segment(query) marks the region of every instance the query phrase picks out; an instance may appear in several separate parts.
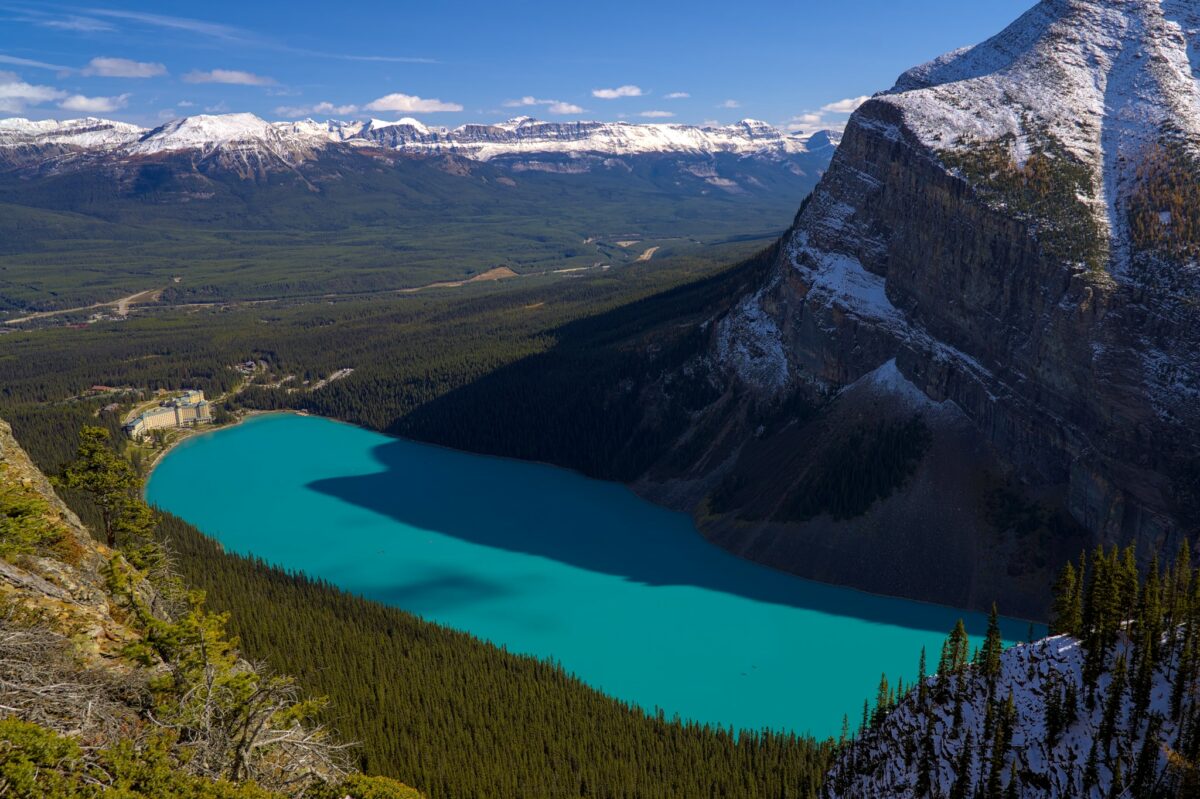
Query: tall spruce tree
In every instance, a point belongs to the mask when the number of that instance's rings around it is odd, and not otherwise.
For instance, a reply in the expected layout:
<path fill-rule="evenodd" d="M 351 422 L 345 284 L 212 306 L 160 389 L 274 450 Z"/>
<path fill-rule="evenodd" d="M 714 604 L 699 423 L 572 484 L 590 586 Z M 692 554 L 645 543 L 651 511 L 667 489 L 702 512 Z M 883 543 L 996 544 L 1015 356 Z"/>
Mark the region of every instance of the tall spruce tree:
<path fill-rule="evenodd" d="M 968 731 L 962 746 L 955 770 L 955 777 L 948 799 L 967 799 L 972 796 L 974 785 L 973 775 L 974 751 L 974 741 L 972 733 Z"/>
<path fill-rule="evenodd" d="M 1000 674 L 1002 661 L 1003 647 L 1003 641 L 1001 635 L 997 605 L 993 603 L 990 611 L 987 631 L 984 643 L 979 652 L 979 657 L 981 672 L 987 680 L 990 688 L 994 688 L 996 681 Z"/>
<path fill-rule="evenodd" d="M 1051 635 L 1078 635 L 1082 622 L 1081 615 L 1080 596 L 1077 592 L 1077 575 L 1073 564 L 1068 562 L 1061 572 L 1054 588 L 1054 601 L 1050 629 Z"/>

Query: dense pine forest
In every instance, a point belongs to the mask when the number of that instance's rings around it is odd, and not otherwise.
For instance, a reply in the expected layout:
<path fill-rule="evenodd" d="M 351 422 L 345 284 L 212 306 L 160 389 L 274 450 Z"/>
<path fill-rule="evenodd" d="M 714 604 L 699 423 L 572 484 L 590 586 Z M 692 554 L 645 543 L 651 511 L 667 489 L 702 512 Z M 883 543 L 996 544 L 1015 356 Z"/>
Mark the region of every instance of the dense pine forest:
<path fill-rule="evenodd" d="M 473 797 L 671 797 L 720 796 L 770 799 L 814 797 L 836 746 L 796 735 L 725 730 L 664 719 L 606 697 L 549 663 L 511 654 L 464 634 L 424 622 L 405 612 L 351 596 L 331 586 L 223 552 L 219 546 L 182 521 L 168 516 L 161 525 L 187 583 L 205 590 L 212 608 L 227 611 L 245 650 L 280 671 L 295 675 L 308 690 L 330 698 L 329 721 L 348 738 L 360 742 L 359 763 L 366 772 L 398 777 L 428 793 L 431 799 Z"/>

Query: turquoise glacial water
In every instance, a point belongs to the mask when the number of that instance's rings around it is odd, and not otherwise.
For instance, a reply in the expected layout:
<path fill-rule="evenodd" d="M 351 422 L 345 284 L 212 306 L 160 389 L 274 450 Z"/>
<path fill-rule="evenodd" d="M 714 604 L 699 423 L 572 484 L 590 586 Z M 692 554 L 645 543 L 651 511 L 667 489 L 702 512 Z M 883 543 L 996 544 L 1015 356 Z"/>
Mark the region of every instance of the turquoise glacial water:
<path fill-rule="evenodd" d="M 553 467 L 461 453 L 392 438 L 321 418 L 273 414 L 187 441 L 163 459 L 146 487 L 149 501 L 190 521 L 232 551 L 256 556 L 524 653 L 559 661 L 569 671 L 609 694 L 667 714 L 742 729 L 773 729 L 836 735 L 844 713 L 857 720 L 864 697 L 873 696 L 881 674 L 913 680 L 922 645 L 934 664 L 945 634 L 962 615 L 974 640 L 986 629 L 986 618 L 938 606 L 882 597 L 807 581 L 739 559 L 704 541 L 688 517 L 645 502 L 620 485 L 596 481 Z M 1028 625 L 1006 622 L 1005 635 L 1023 639 Z"/>

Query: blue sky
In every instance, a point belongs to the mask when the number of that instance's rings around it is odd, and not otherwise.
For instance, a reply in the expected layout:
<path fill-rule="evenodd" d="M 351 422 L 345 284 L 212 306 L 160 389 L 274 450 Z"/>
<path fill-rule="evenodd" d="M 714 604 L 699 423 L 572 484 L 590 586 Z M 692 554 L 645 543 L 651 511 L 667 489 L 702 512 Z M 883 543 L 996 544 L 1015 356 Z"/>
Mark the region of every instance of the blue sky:
<path fill-rule="evenodd" d="M 1032 0 L 839 0 L 773 0 L 669 2 L 610 0 L 604 3 L 440 0 L 373 2 L 222 0 L 67 5 L 0 1 L 0 117 L 63 118 L 97 115 L 150 125 L 189 114 L 246 111 L 268 118 L 418 118 L 430 124 L 494 121 L 525 114 L 543 118 L 726 123 L 749 117 L 800 130 L 840 125 L 856 99 L 888 87 L 901 71 L 945 51 L 989 37 L 1034 4 Z"/>

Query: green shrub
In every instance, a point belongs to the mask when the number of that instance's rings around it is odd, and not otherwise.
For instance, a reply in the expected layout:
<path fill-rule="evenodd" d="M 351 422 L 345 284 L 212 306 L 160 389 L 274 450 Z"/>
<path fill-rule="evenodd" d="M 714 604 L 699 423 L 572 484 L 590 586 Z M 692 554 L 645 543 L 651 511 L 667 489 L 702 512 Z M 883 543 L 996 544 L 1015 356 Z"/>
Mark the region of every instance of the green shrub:
<path fill-rule="evenodd" d="M 14 479 L 7 464 L 0 463 L 0 557 L 7 559 L 23 554 L 46 554 L 61 544 L 68 537 L 63 525 L 48 502 L 33 489 L 25 486 Z"/>
<path fill-rule="evenodd" d="M 0 795 L 32 799 L 206 799 L 282 799 L 281 795 L 266 791 L 251 783 L 239 785 L 190 776 L 180 771 L 170 754 L 170 741 L 159 737 L 142 748 L 125 741 L 114 747 L 86 752 L 72 740 L 36 724 L 12 719 L 0 720 Z"/>

